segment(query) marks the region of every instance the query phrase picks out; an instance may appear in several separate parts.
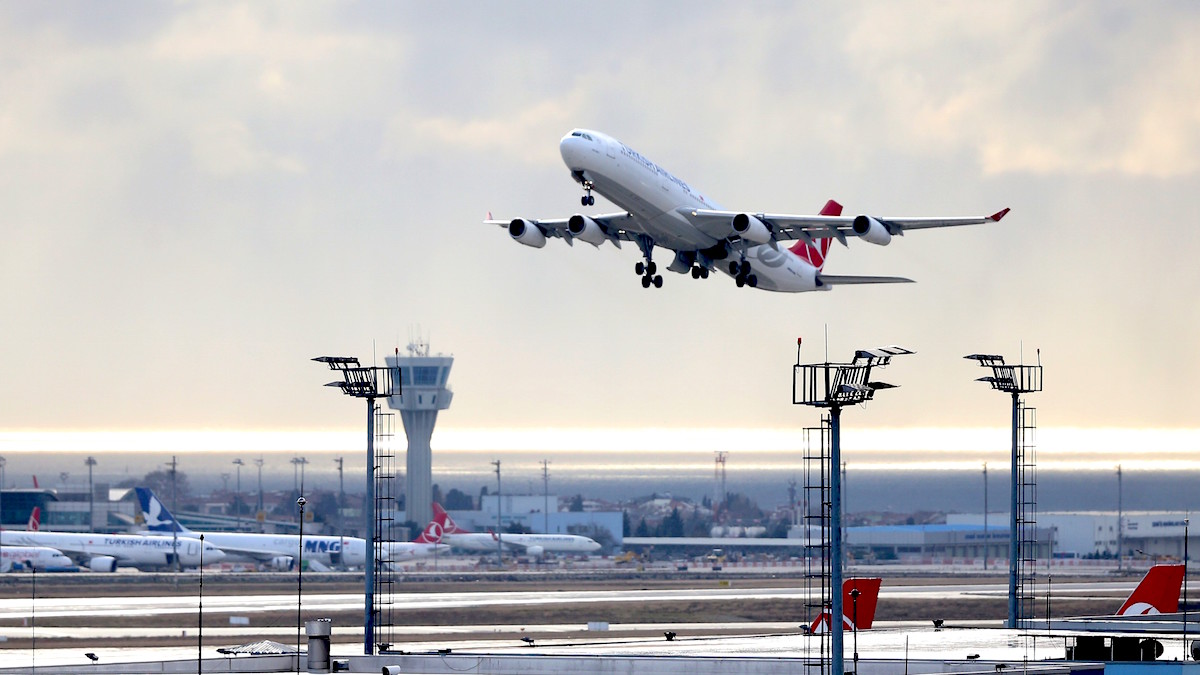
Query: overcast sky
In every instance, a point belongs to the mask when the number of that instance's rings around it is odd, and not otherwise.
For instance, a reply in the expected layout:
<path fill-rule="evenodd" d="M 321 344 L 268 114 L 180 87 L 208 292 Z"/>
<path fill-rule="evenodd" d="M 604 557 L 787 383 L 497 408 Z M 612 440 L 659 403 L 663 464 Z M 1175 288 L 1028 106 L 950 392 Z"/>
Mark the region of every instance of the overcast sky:
<path fill-rule="evenodd" d="M 814 425 L 816 413 L 790 405 L 795 339 L 805 337 L 805 361 L 822 360 L 826 326 L 832 360 L 848 359 L 855 348 L 897 343 L 915 350 L 878 376 L 901 386 L 846 420 L 857 428 L 1004 427 L 1009 403 L 973 379 L 985 374 L 962 355 L 985 351 L 1033 362 L 1040 347 L 1047 390 L 1033 398 L 1042 427 L 1195 428 L 1200 361 L 1198 170 L 1200 154 L 1200 8 L 1188 2 L 623 3 L 190 3 L 52 4 L 7 2 L 0 6 L 0 349 L 0 431 L 359 429 L 361 407 L 322 385 L 331 377 L 309 358 L 328 353 L 382 358 L 420 327 L 437 351 L 455 354 L 453 408 L 438 421 L 442 429 L 796 428 Z M 636 249 L 550 243 L 540 250 L 519 246 L 483 218 L 568 216 L 578 211 L 580 192 L 558 155 L 557 140 L 574 126 L 612 134 L 729 209 L 809 214 L 834 197 L 851 213 L 896 216 L 1011 214 L 999 225 L 912 233 L 884 248 L 857 241 L 831 251 L 828 273 L 902 275 L 919 283 L 792 295 L 739 289 L 723 274 L 701 281 L 668 273 L 662 290 L 643 290 L 633 271 Z"/>

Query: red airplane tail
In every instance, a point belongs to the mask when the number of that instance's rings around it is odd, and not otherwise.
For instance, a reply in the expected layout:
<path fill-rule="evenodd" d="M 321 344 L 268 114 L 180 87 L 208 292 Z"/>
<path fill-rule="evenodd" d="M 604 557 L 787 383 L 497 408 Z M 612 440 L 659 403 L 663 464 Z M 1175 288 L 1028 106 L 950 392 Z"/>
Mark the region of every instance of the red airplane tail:
<path fill-rule="evenodd" d="M 843 630 L 854 630 L 857 622 L 857 630 L 866 630 L 872 627 L 882 580 L 881 578 L 851 578 L 843 581 Z M 825 608 L 809 627 L 809 633 L 822 633 L 830 630 L 830 610 Z M 854 597 L 857 590 L 857 601 Z"/>
<path fill-rule="evenodd" d="M 471 532 L 458 526 L 440 504 L 433 502 L 434 522 L 438 524 L 442 529 L 442 534 L 466 534 Z"/>
<path fill-rule="evenodd" d="M 816 240 L 816 246 L 808 244 L 805 240 L 801 240 L 791 247 L 790 251 L 797 256 L 805 260 L 819 270 L 823 268 L 832 239 L 827 237 Z M 818 214 L 825 216 L 841 216 L 843 206 L 831 198 Z"/>
<path fill-rule="evenodd" d="M 38 531 L 40 526 L 40 506 L 35 506 L 32 510 L 31 515 L 27 524 L 27 531 Z"/>
<path fill-rule="evenodd" d="M 412 541 L 413 543 L 430 544 L 437 544 L 441 543 L 443 531 L 443 525 L 438 522 L 436 518 L 430 521 L 420 535 Z"/>
<path fill-rule="evenodd" d="M 1185 569 L 1183 564 L 1153 565 L 1117 612 L 1117 616 L 1124 616 L 1173 613 L 1178 611 L 1179 597 Z"/>

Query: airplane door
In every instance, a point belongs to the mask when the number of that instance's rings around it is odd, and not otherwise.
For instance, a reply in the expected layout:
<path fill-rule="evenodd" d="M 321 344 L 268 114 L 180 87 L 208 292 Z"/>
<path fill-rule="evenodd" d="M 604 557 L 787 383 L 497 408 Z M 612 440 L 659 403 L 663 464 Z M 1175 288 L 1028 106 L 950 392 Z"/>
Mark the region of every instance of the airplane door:
<path fill-rule="evenodd" d="M 187 549 L 187 553 L 189 557 L 194 558 L 198 557 L 198 548 L 199 544 L 191 542 L 189 542 Z"/>
<path fill-rule="evenodd" d="M 604 145 L 606 154 L 608 158 L 615 159 L 617 155 L 616 152 L 615 143 L 611 142 L 605 142 Z"/>

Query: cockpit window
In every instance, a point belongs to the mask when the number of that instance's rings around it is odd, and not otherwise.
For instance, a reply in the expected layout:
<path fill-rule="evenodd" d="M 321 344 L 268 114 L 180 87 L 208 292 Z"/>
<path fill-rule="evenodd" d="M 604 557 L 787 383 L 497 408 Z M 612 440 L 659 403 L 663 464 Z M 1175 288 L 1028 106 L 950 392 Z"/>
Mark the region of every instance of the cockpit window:
<path fill-rule="evenodd" d="M 580 137 L 586 140 L 591 141 L 595 140 L 588 134 L 578 131 L 573 131 L 570 136 L 576 137 Z"/>
<path fill-rule="evenodd" d="M 574 131 L 570 134 L 575 137 L 581 137 L 583 136 L 582 132 L 576 131 Z"/>

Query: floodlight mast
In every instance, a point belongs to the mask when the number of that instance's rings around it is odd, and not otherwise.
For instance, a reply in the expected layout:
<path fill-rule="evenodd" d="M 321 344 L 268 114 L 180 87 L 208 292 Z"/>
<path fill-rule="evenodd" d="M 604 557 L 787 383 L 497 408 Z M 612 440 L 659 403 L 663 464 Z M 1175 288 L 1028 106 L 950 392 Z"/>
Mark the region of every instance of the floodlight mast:
<path fill-rule="evenodd" d="M 992 369 L 993 375 L 976 379 L 990 385 L 992 389 L 1011 394 L 1012 400 L 1010 514 L 1009 583 L 1007 628 L 1014 629 L 1018 627 L 1018 605 L 1017 594 L 1020 539 L 1018 527 L 1019 507 L 1021 488 L 1019 482 L 1021 394 L 1042 391 L 1042 369 L 1039 350 L 1039 364 L 1035 366 L 1006 364 L 1002 355 L 974 354 L 963 357 L 978 362 L 980 366 Z"/>
<path fill-rule="evenodd" d="M 844 674 L 843 635 L 844 611 L 841 592 L 843 581 L 842 503 L 841 484 L 840 414 L 843 407 L 857 405 L 873 399 L 875 391 L 896 387 L 890 384 L 870 381 L 872 369 L 886 366 L 893 356 L 912 354 L 911 350 L 896 346 L 858 350 L 850 363 L 835 363 L 827 362 L 801 365 L 801 339 L 797 339 L 797 359 L 793 373 L 793 404 L 828 409 L 830 414 L 830 510 L 830 522 L 827 535 L 830 541 L 830 576 L 828 594 L 830 600 L 829 625 L 831 640 L 831 675 Z"/>
<path fill-rule="evenodd" d="M 364 654 L 373 656 L 375 625 L 374 588 L 378 534 L 376 530 L 375 497 L 374 419 L 376 398 L 402 395 L 400 381 L 392 379 L 391 369 L 384 367 L 363 367 L 357 358 L 324 356 L 311 360 L 327 364 L 331 370 L 340 371 L 344 380 L 329 383 L 324 386 L 340 388 L 345 395 L 367 399 L 367 474 L 365 507 L 367 540 L 364 568 L 365 586 L 364 637 Z"/>

